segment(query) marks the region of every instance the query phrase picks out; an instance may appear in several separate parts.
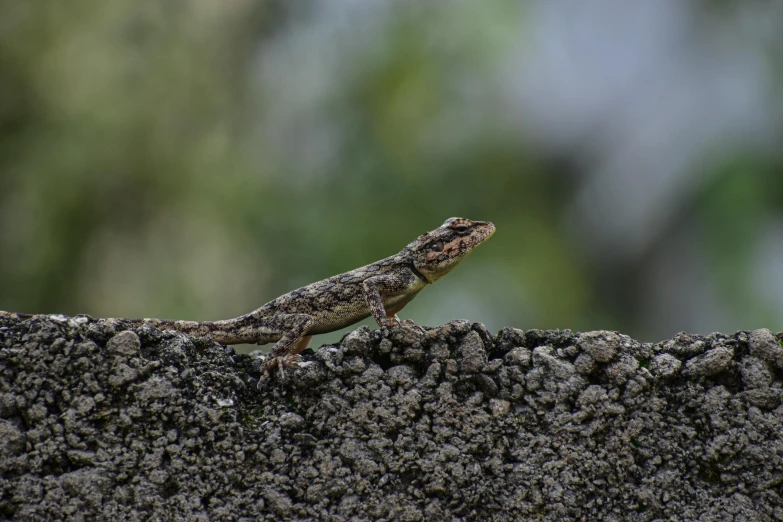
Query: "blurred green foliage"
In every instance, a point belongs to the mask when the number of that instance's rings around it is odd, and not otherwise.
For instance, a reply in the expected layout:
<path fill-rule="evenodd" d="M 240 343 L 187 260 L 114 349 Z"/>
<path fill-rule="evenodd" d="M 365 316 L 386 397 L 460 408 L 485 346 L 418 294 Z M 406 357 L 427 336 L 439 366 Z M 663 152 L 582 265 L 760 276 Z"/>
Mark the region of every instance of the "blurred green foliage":
<path fill-rule="evenodd" d="M 312 32 L 334 30 L 305 21 L 329 17 L 322 5 L 248 1 L 147 2 L 79 0 L 72 2 L 0 2 L 0 262 L 0 309 L 31 312 L 217 320 L 242 314 L 291 289 L 391 254 L 452 215 L 494 221 L 498 234 L 444 282 L 423 293 L 402 314 L 428 325 L 462 317 L 487 323 L 493 330 L 507 325 L 528 328 L 615 329 L 648 337 L 672 335 L 643 304 L 650 266 L 633 257 L 617 263 L 584 255 L 566 219 L 589 163 L 589 152 L 537 148 L 509 115 L 502 95 L 508 87 L 497 67 L 516 47 L 526 11 L 513 4 L 405 6 L 368 21 L 357 14 L 333 35 L 334 49 L 319 45 Z M 783 206 L 779 158 L 728 156 L 707 166 L 716 173 L 689 196 L 687 216 L 697 216 L 704 267 L 736 320 L 721 328 L 780 326 L 775 303 L 759 302 L 746 284 L 758 235 Z M 362 35 L 362 44 L 351 48 L 345 41 Z M 695 325 L 683 316 L 681 330 Z M 284 52 L 304 45 L 306 52 Z"/>

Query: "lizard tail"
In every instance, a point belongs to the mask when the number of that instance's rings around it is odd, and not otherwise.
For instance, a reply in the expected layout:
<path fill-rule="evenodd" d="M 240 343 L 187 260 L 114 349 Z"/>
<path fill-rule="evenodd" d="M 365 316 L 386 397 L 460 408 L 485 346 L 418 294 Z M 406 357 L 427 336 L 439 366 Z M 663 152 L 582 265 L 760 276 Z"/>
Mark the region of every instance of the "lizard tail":
<path fill-rule="evenodd" d="M 172 330 L 194 336 L 208 337 L 212 337 L 212 333 L 219 328 L 214 322 L 205 322 L 181 320 L 175 320 L 152 318 L 133 318 L 129 319 L 117 319 L 129 322 L 135 326 L 149 325 L 162 330 Z"/>
<path fill-rule="evenodd" d="M 272 331 L 268 332 L 262 331 L 255 325 L 250 316 L 243 316 L 239 318 L 217 321 L 193 321 L 150 318 L 136 319 L 121 319 L 129 322 L 135 326 L 149 325 L 162 330 L 171 330 L 197 337 L 207 337 L 218 343 L 229 345 L 246 343 L 251 344 L 265 344 L 279 339 L 281 335 L 277 335 Z"/>
<path fill-rule="evenodd" d="M 0 316 L 7 317 L 15 319 L 24 320 L 29 319 L 35 317 L 35 314 L 17 313 L 5 311 L 0 310 Z"/>
<path fill-rule="evenodd" d="M 276 341 L 281 337 L 277 330 L 260 327 L 249 313 L 248 315 L 233 319 L 218 321 L 197 321 L 175 320 L 152 318 L 126 318 L 98 319 L 98 321 L 112 320 L 128 323 L 136 327 L 145 325 L 149 325 L 162 330 L 171 330 L 196 337 L 206 337 L 222 344 L 263 344 Z M 38 317 L 60 317 L 65 318 L 65 316 L 50 316 L 38 314 L 29 314 L 0 311 L 0 316 L 22 321 Z"/>

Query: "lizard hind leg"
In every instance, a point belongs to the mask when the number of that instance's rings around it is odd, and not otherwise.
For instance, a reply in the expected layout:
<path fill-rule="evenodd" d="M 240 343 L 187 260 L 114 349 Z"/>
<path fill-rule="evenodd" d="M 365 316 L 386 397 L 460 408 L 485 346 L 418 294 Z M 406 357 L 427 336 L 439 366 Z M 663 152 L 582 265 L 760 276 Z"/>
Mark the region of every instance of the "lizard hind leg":
<path fill-rule="evenodd" d="M 309 343 L 312 338 L 312 336 L 304 336 L 297 344 L 292 353 L 294 354 L 298 354 L 306 349 Z"/>
<path fill-rule="evenodd" d="M 297 354 L 305 349 L 311 337 L 305 334 L 315 321 L 310 314 L 287 314 L 279 317 L 280 329 L 286 331 L 271 351 L 263 368 L 258 384 L 259 391 L 269 378 L 273 369 L 278 366 L 282 380 L 284 377 L 284 366 L 290 366 L 296 364 L 300 358 Z"/>

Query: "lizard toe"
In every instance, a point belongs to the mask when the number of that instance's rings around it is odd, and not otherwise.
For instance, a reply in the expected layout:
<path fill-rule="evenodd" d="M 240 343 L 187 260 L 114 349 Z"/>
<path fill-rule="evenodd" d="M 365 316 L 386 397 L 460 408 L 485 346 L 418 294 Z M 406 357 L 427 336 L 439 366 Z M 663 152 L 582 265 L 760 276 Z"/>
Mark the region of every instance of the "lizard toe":
<path fill-rule="evenodd" d="M 285 381 L 285 367 L 294 367 L 298 366 L 303 357 L 297 354 L 292 354 L 277 358 L 276 358 L 268 362 L 265 369 L 265 374 L 268 378 L 275 366 L 277 367 L 281 381 Z"/>
<path fill-rule="evenodd" d="M 259 379 L 257 385 L 257 391 L 261 391 L 268 380 L 269 380 L 271 376 L 271 372 L 269 371 L 265 368 L 262 373 L 262 374 Z"/>
<path fill-rule="evenodd" d="M 282 358 L 279 362 L 280 366 L 298 366 L 302 359 L 302 356 L 298 354 L 292 354 Z"/>

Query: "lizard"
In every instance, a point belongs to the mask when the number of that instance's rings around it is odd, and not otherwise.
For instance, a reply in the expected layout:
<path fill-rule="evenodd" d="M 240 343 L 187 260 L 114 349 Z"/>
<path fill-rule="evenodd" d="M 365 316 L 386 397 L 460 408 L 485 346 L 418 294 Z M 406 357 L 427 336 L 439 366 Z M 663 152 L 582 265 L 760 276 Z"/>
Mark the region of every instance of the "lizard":
<path fill-rule="evenodd" d="M 120 320 L 129 322 L 134 326 L 149 325 L 164 330 L 172 330 L 189 335 L 208 338 L 222 344 L 259 344 L 276 343 L 266 360 L 257 386 L 260 391 L 276 366 L 284 379 L 284 367 L 296 364 L 313 335 L 335 331 L 372 316 L 380 327 L 392 327 L 402 323 L 396 314 L 425 287 L 441 279 L 467 256 L 495 233 L 494 223 L 454 217 L 446 220 L 440 227 L 421 235 L 396 254 L 356 269 L 315 282 L 282 295 L 247 314 L 231 319 L 216 321 L 189 321 L 149 318 Z M 29 314 L 16 314 L 0 311 L 0 315 L 13 316 L 22 319 L 35 317 Z"/>

